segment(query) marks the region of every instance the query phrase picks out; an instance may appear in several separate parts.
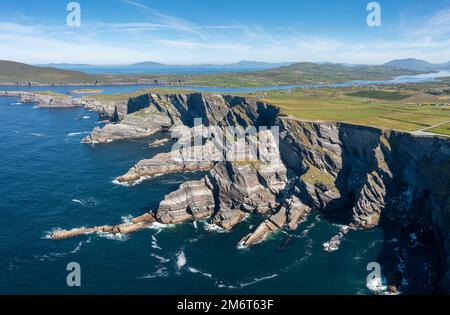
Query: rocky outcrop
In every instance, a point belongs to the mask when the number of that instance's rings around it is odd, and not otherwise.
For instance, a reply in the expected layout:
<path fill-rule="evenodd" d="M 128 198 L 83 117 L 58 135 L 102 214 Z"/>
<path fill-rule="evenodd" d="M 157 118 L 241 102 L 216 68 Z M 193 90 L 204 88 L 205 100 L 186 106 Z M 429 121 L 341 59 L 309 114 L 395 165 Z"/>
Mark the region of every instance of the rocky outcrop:
<path fill-rule="evenodd" d="M 37 92 L 13 91 L 0 91 L 0 96 L 13 97 L 19 97 L 19 102 L 28 103 L 37 103 L 36 107 L 41 108 L 62 108 L 85 107 L 86 109 L 98 112 L 101 118 L 109 119 L 114 121 L 118 121 L 126 115 L 127 111 L 127 103 L 118 101 L 99 101 L 95 99 L 83 97 L 84 98 L 73 98 L 69 95 L 54 93 L 35 91 Z"/>
<path fill-rule="evenodd" d="M 125 234 L 132 233 L 149 226 L 155 221 L 153 214 L 149 213 L 144 214 L 135 218 L 129 222 L 127 222 L 114 226 L 110 226 L 106 225 L 89 228 L 79 228 L 68 230 L 58 230 L 52 233 L 50 236 L 53 239 L 63 239 L 77 236 L 86 234 L 97 233 Z"/>
<path fill-rule="evenodd" d="M 126 139 L 147 137 L 159 131 L 182 126 L 193 127 L 197 118 L 204 126 L 240 126 L 244 128 L 260 124 L 267 125 L 272 125 L 278 111 L 275 107 L 256 101 L 249 101 L 244 98 L 201 93 L 193 93 L 191 94 L 169 94 L 165 95 L 155 94 L 147 94 L 134 98 L 130 98 L 126 107 L 127 115 L 123 115 L 123 105 L 120 114 L 114 114 L 113 123 L 107 125 L 102 128 L 96 127 L 91 134 L 83 140 L 87 143 L 104 143 Z"/>
<path fill-rule="evenodd" d="M 422 137 L 409 134 L 341 123 L 300 121 L 285 117 L 279 117 L 275 109 L 269 105 L 236 97 L 228 97 L 204 94 L 174 94 L 165 96 L 147 95 L 137 98 L 128 110 L 133 111 L 118 123 L 105 126 L 91 135 L 90 140 L 103 142 L 148 134 L 164 128 L 193 127 L 194 117 L 200 117 L 204 126 L 236 126 L 241 129 L 250 126 L 278 126 L 280 131 L 279 141 L 272 141 L 274 137 L 270 131 L 259 131 L 256 138 L 266 138 L 256 155 L 251 151 L 243 154 L 254 158 L 235 159 L 240 155 L 236 143 L 223 154 L 224 159 L 213 159 L 205 163 L 193 162 L 187 159 L 188 153 L 181 149 L 174 151 L 178 159 L 173 159 L 172 153 L 164 153 L 140 162 L 117 180 L 132 183 L 146 176 L 154 176 L 158 174 L 197 170 L 208 171 L 204 179 L 183 183 L 178 190 L 166 196 L 155 211 L 156 220 L 165 223 L 178 223 L 186 220 L 207 219 L 225 229 L 230 229 L 241 221 L 249 214 L 264 215 L 264 221 L 240 241 L 241 246 L 251 246 L 267 238 L 270 234 L 282 229 L 296 229 L 299 223 L 314 209 L 325 212 L 338 211 L 352 229 L 363 229 L 375 226 L 384 220 L 391 220 L 401 225 L 432 230 L 439 245 L 439 283 L 445 289 L 450 291 L 450 181 L 450 142 L 446 139 L 435 137 Z M 114 132 L 121 128 L 144 128 L 133 132 Z M 199 148 L 208 148 L 212 139 L 207 139 Z M 132 127 L 130 121 L 141 120 Z M 252 140 L 246 136 L 245 141 Z"/>
<path fill-rule="evenodd" d="M 279 229 L 283 229 L 286 222 L 286 214 L 284 211 L 280 211 L 275 214 L 271 216 L 258 226 L 256 230 L 244 237 L 239 243 L 240 246 L 248 247 L 249 246 L 254 245 L 262 241 L 269 235 L 273 233 Z"/>
<path fill-rule="evenodd" d="M 41 92 L 42 93 L 36 92 L 10 91 L 0 91 L 0 96 L 13 97 L 19 97 L 19 102 L 28 103 L 37 103 L 37 107 L 42 108 L 63 108 L 78 107 L 82 106 L 77 100 L 73 99 L 68 96 L 61 94 L 56 94 Z"/>
<path fill-rule="evenodd" d="M 130 184 L 132 185 L 144 179 L 162 175 L 177 173 L 188 172 L 208 171 L 214 166 L 214 162 L 218 160 L 213 158 L 217 151 L 213 143 L 208 141 L 205 145 L 190 147 L 181 147 L 174 149 L 170 152 L 157 154 L 157 155 L 150 159 L 141 160 L 125 174 L 117 178 L 117 182 Z"/>
<path fill-rule="evenodd" d="M 192 181 L 182 184 L 178 190 L 169 194 L 165 198 L 160 204 L 155 217 L 161 222 L 167 224 L 178 223 L 190 219 L 194 219 L 196 220 L 208 218 L 212 215 L 215 207 L 215 202 L 211 184 L 208 178 L 206 176 L 204 179 L 197 181 Z"/>
<path fill-rule="evenodd" d="M 226 230 L 230 230 L 231 229 L 236 225 L 240 223 L 246 216 L 246 212 L 243 211 L 238 209 L 234 209 L 234 210 L 227 208 L 221 208 L 215 215 L 212 219 L 212 223 Z"/>
<path fill-rule="evenodd" d="M 374 172 L 367 175 L 367 181 L 360 192 L 358 200 L 352 210 L 353 212 L 354 225 L 360 227 L 372 227 L 378 224 L 382 211 L 385 207 L 386 188 L 380 176 L 375 172 Z"/>

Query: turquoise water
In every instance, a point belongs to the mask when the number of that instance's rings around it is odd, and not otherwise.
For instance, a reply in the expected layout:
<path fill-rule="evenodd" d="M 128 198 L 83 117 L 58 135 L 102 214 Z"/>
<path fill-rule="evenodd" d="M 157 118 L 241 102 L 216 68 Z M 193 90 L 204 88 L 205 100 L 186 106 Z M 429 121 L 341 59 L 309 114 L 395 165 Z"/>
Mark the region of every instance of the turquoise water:
<path fill-rule="evenodd" d="M 314 213 L 293 232 L 276 234 L 266 241 L 250 249 L 243 250 L 236 247 L 237 242 L 263 219 L 251 216 L 230 233 L 222 233 L 209 229 L 206 222 L 187 223 L 165 228 L 149 228 L 128 236 L 115 238 L 94 234 L 71 239 L 55 241 L 45 237 L 54 229 L 119 223 L 125 219 L 155 208 L 164 195 L 174 190 L 185 180 L 200 178 L 202 174 L 162 176 L 132 187 L 123 187 L 112 183 L 115 177 L 124 173 L 138 161 L 170 148 L 149 148 L 148 144 L 159 136 L 95 146 L 80 143 L 81 139 L 99 123 L 97 114 L 81 108 L 63 109 L 36 109 L 33 104 L 18 104 L 15 98 L 0 97 L 0 181 L 0 213 L 1 217 L 0 240 L 0 293 L 7 294 L 27 293 L 100 294 L 198 294 L 372 294 L 366 287 L 367 264 L 373 261 L 380 262 L 384 277 L 400 268 L 405 280 L 404 293 L 430 293 L 429 270 L 433 249 L 428 233 L 417 233 L 417 243 L 412 231 L 399 229 L 387 223 L 372 230 L 351 232 L 344 236 L 339 250 L 330 253 L 323 250 L 323 243 L 340 232 L 339 215 L 335 217 Z M 66 285 L 66 264 L 77 261 L 81 266 L 81 288 L 71 288 Z M 183 254 L 187 263 L 181 267 L 176 263 Z M 291 240 L 284 246 L 289 235 Z"/>

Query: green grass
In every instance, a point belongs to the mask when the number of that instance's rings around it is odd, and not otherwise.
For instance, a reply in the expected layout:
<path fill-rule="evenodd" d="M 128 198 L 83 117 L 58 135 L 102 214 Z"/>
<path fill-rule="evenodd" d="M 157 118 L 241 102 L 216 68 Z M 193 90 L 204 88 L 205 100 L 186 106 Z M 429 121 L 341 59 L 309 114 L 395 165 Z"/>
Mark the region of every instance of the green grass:
<path fill-rule="evenodd" d="M 353 96 L 358 97 L 375 99 L 388 100 L 402 100 L 411 96 L 412 95 L 402 93 L 397 91 L 396 92 L 384 91 L 372 90 L 369 90 L 365 91 L 359 91 L 347 94 L 349 96 Z"/>
<path fill-rule="evenodd" d="M 439 126 L 438 127 L 426 130 L 427 132 L 431 132 L 439 134 L 447 135 L 450 136 L 450 122 L 443 125 Z"/>
<path fill-rule="evenodd" d="M 131 98 L 137 97 L 146 94 L 154 93 L 159 94 L 165 95 L 170 94 L 185 93 L 183 94 L 191 93 L 195 93 L 195 91 L 189 90 L 174 89 L 166 88 L 152 88 L 150 89 L 144 89 L 129 93 L 102 94 L 89 96 L 86 98 L 92 98 L 99 101 L 110 102 L 127 102 Z"/>
<path fill-rule="evenodd" d="M 33 93 L 47 96 L 51 96 L 55 98 L 68 98 L 68 96 L 64 94 L 59 93 L 52 91 L 37 91 Z"/>
<path fill-rule="evenodd" d="M 368 99 L 364 97 L 349 96 L 353 94 L 360 95 L 367 95 L 367 89 L 361 88 L 292 89 L 290 93 L 286 91 L 280 91 L 249 93 L 236 93 L 236 95 L 252 98 L 272 104 L 280 108 L 282 115 L 291 116 L 298 119 L 309 121 L 329 121 L 344 122 L 352 124 L 370 126 L 385 129 L 407 131 L 415 131 L 442 123 L 450 120 L 450 111 L 434 105 L 445 102 L 450 102 L 450 98 L 428 95 L 427 99 L 431 103 L 418 105 L 415 98 L 421 97 L 424 93 L 414 90 L 408 90 L 402 91 L 402 95 L 408 95 L 408 98 L 390 97 L 399 91 L 392 91 L 392 87 L 387 91 L 376 91 L 379 96 L 390 98 L 390 100 L 376 99 Z M 129 98 L 149 93 L 167 94 L 178 93 L 193 93 L 194 91 L 165 88 L 152 88 L 129 93 L 98 95 L 88 96 L 101 101 L 127 102 Z M 446 135 L 445 125 L 436 130 Z M 438 132 L 433 129 L 429 132 Z"/>
<path fill-rule="evenodd" d="M 251 96 L 280 107 L 282 113 L 302 120 L 313 121 L 332 121 L 345 122 L 353 124 L 371 126 L 383 129 L 390 129 L 406 131 L 415 131 L 441 123 L 450 120 L 450 110 L 445 110 L 431 104 L 423 104 L 419 106 L 415 103 L 405 103 L 404 100 L 389 101 L 381 100 L 374 100 L 368 101 L 363 98 L 357 98 L 347 95 L 350 93 L 358 92 L 358 88 L 350 89 L 325 89 L 303 90 L 295 90 L 290 94 L 283 92 L 272 92 Z M 407 92 L 413 96 L 419 92 L 412 91 Z M 442 101 L 441 97 L 438 101 Z"/>
<path fill-rule="evenodd" d="M 273 69 L 261 71 L 245 73 L 230 73 L 199 75 L 171 75 L 149 76 L 149 78 L 163 82 L 171 82 L 176 84 L 206 86 L 239 87 L 249 87 L 272 86 L 302 84 L 335 83 L 356 80 L 383 80 L 402 75 L 411 74 L 417 74 L 418 72 L 407 71 L 379 66 L 360 66 L 350 67 L 338 64 L 319 64 L 302 62 L 291 65 Z"/>
<path fill-rule="evenodd" d="M 0 61 L 0 82 L 7 82 L 11 83 L 20 82 L 27 82 L 47 84 L 67 84 L 84 83 L 93 84 L 97 81 L 105 81 L 103 77 L 90 75 L 82 72 L 65 70 L 47 67 L 38 67 L 16 62 L 6 61 Z"/>
<path fill-rule="evenodd" d="M 344 122 L 352 124 L 370 126 L 382 129 L 406 131 L 416 131 L 442 123 L 450 120 L 450 110 L 434 104 L 450 103 L 450 97 L 441 95 L 432 95 L 422 92 L 422 86 L 417 86 L 413 89 L 402 86 L 396 86 L 397 90 L 391 86 L 385 90 L 371 91 L 361 87 L 343 88 L 301 89 L 293 89 L 289 91 L 278 91 L 250 93 L 235 93 L 235 95 L 256 99 L 279 107 L 282 115 L 308 121 L 329 121 Z M 101 101 L 117 101 L 126 102 L 130 98 L 149 93 L 167 94 L 178 93 L 194 93 L 194 91 L 165 88 L 154 88 L 128 93 L 88 96 Z M 437 128 L 426 131 L 444 134 L 448 134 L 449 123 Z M 417 101 L 426 99 L 427 103 Z"/>

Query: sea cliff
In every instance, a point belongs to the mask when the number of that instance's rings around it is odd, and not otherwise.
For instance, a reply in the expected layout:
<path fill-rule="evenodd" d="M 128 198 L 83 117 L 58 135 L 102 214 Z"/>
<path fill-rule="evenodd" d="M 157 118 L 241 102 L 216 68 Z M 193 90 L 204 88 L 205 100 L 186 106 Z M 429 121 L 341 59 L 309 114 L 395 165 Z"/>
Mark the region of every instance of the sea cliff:
<path fill-rule="evenodd" d="M 101 143 L 147 136 L 161 130 L 177 131 L 186 137 L 195 127 L 195 118 L 201 118 L 203 128 L 217 126 L 223 129 L 230 125 L 242 131 L 249 127 L 278 127 L 279 137 L 270 130 L 258 130 L 257 137 L 265 139 L 257 161 L 246 159 L 230 159 L 189 160 L 182 149 L 157 155 L 139 162 L 126 173 L 116 178 L 119 183 L 135 184 L 147 178 L 167 173 L 202 171 L 207 174 L 199 180 L 185 182 L 175 191 L 167 195 L 156 209 L 148 209 L 151 219 L 139 220 L 129 228 L 105 227 L 113 233 L 128 233 L 150 225 L 155 221 L 165 224 L 178 223 L 188 220 L 208 220 L 224 229 L 231 229 L 248 215 L 264 216 L 265 220 L 238 243 L 242 246 L 252 246 L 278 230 L 297 228 L 299 222 L 312 211 L 317 211 L 338 213 L 342 221 L 352 229 L 368 229 L 389 220 L 400 226 L 431 230 L 438 246 L 434 267 L 436 282 L 440 289 L 450 292 L 450 141 L 446 138 L 418 136 L 407 133 L 332 122 L 305 122 L 282 116 L 276 107 L 254 100 L 236 97 L 194 93 L 165 95 L 147 94 L 129 100 L 125 110 L 122 104 L 121 114 L 116 107 L 113 121 L 102 128 L 97 128 L 83 141 Z M 60 231 L 54 234 L 55 239 L 104 230 L 105 226 L 97 228 Z M 211 137 L 200 145 L 203 152 L 211 149 Z"/>

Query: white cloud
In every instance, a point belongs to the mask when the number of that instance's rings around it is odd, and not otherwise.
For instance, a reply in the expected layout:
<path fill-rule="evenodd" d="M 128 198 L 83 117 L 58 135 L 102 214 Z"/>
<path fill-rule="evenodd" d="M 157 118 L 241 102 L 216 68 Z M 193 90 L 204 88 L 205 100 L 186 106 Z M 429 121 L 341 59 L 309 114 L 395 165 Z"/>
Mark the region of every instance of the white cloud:
<path fill-rule="evenodd" d="M 102 64 L 124 64 L 149 60 L 173 64 L 206 63 L 223 63 L 246 59 L 276 62 L 283 61 L 324 61 L 354 63 L 383 63 L 391 59 L 411 57 L 420 58 L 435 62 L 447 62 L 450 56 L 450 9 L 437 12 L 424 21 L 416 23 L 397 36 L 398 40 L 351 40 L 347 38 L 307 35 L 294 29 L 276 30 L 268 30 L 262 26 L 237 23 L 230 25 L 198 25 L 182 19 L 164 14 L 152 8 L 130 0 L 121 0 L 149 13 L 149 20 L 131 23 L 91 21 L 84 21 L 81 28 L 71 28 L 59 25 L 44 25 L 14 22 L 0 22 L 0 59 L 6 59 L 32 63 L 64 62 Z"/>
<path fill-rule="evenodd" d="M 180 18 L 161 13 L 155 9 L 132 0 L 122 0 L 122 2 L 127 3 L 136 7 L 144 10 L 159 19 L 169 27 L 176 30 L 193 34 L 203 39 L 206 39 L 206 37 L 202 30 L 198 28 L 195 24 Z"/>

